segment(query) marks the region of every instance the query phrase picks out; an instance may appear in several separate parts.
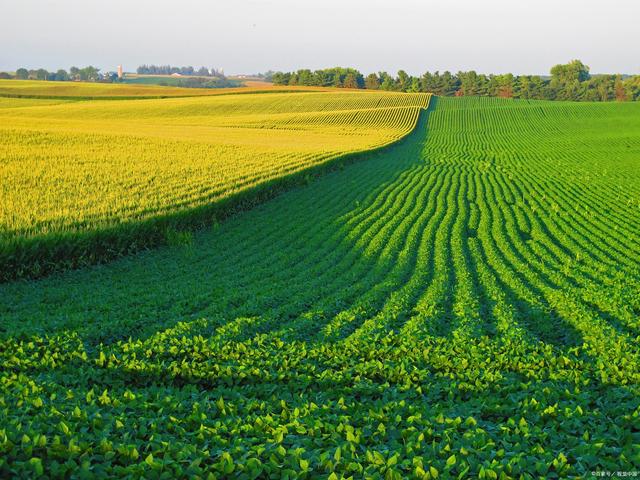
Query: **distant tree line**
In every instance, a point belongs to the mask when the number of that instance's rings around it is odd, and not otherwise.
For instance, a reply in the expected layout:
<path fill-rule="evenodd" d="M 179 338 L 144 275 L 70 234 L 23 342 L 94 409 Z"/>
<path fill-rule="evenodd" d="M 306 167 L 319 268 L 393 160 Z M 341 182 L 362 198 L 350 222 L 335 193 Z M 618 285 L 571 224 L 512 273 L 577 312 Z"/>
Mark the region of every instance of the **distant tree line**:
<path fill-rule="evenodd" d="M 276 72 L 270 75 L 272 82 L 276 85 L 324 86 L 410 92 L 429 92 L 443 96 L 492 96 L 512 98 L 584 101 L 640 101 L 640 76 L 604 75 L 590 75 L 588 67 L 578 60 L 574 60 L 568 63 L 556 65 L 550 70 L 550 76 L 501 74 L 497 75 L 478 74 L 474 71 L 459 72 L 454 74 L 448 71 L 442 72 L 427 72 L 418 77 L 412 76 L 401 70 L 394 76 L 386 72 L 372 73 L 366 76 L 352 68 L 332 68 L 314 71 L 303 69 L 292 72 Z"/>
<path fill-rule="evenodd" d="M 54 72 L 42 68 L 34 69 L 18 68 L 13 75 L 7 72 L 0 72 L 0 79 L 42 80 L 55 81 L 78 81 L 101 82 L 115 82 L 119 80 L 116 72 L 100 72 L 99 68 L 91 66 L 80 68 L 73 66 L 69 70 L 61 69 Z M 179 86 L 192 87 L 204 87 L 202 88 L 237 86 L 238 83 L 227 79 L 222 70 L 202 68 L 197 70 L 192 67 L 180 67 L 144 65 L 137 68 L 138 74 L 161 75 L 176 73 L 186 76 L 194 76 L 195 78 L 184 79 Z M 196 77 L 209 77 L 209 80 Z"/>
<path fill-rule="evenodd" d="M 101 73 L 99 68 L 91 66 L 80 68 L 73 66 L 68 71 L 61 69 L 54 72 L 42 68 L 38 69 L 34 69 L 18 68 L 14 75 L 4 72 L 0 72 L 0 79 L 12 79 L 12 78 L 24 80 L 30 79 L 31 80 L 68 81 L 117 81 L 117 74 L 113 72 Z"/>
<path fill-rule="evenodd" d="M 197 76 L 212 77 L 225 78 L 224 71 L 213 68 L 210 69 L 203 66 L 196 70 L 193 66 L 174 67 L 167 65 L 162 65 L 158 66 L 154 65 L 142 65 L 137 68 L 137 74 L 154 75 L 167 75 L 178 74 L 188 76 Z"/>

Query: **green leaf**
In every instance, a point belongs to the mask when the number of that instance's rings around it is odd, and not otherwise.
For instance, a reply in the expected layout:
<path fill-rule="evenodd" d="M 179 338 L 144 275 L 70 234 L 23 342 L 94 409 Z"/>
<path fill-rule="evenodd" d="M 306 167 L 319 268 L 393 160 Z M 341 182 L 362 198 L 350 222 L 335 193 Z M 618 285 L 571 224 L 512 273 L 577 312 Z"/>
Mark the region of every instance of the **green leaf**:
<path fill-rule="evenodd" d="M 341 449 L 342 448 L 338 447 L 335 452 L 334 455 L 334 460 L 337 462 L 339 462 L 341 458 Z"/>
<path fill-rule="evenodd" d="M 41 459 L 36 457 L 34 457 L 29 460 L 29 463 L 32 467 L 38 476 L 42 476 L 44 474 L 44 470 Z"/>
<path fill-rule="evenodd" d="M 456 464 L 457 459 L 456 458 L 455 454 L 453 454 L 447 459 L 446 464 L 447 467 L 451 467 Z"/>
<path fill-rule="evenodd" d="M 68 435 L 70 432 L 69 428 L 62 420 L 59 425 L 60 428 L 62 432 L 66 435 Z"/>

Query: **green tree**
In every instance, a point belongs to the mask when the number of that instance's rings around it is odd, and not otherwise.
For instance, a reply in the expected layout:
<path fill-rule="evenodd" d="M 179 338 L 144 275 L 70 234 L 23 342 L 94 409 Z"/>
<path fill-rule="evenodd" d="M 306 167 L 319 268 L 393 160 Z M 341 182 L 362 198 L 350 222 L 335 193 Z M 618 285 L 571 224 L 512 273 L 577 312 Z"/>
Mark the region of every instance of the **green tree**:
<path fill-rule="evenodd" d="M 420 82 L 418 78 L 416 77 L 411 77 L 411 80 L 410 85 L 407 90 L 408 92 L 417 93 L 415 92 L 420 92 Z"/>
<path fill-rule="evenodd" d="M 380 82 L 378 77 L 375 73 L 371 73 L 366 77 L 365 82 L 365 88 L 367 89 L 376 90 L 380 88 Z"/>
<path fill-rule="evenodd" d="M 460 78 L 452 74 L 448 71 L 445 71 L 440 78 L 438 82 L 439 85 L 438 90 L 442 92 L 441 94 L 447 96 L 452 96 L 456 94 L 461 87 L 461 83 Z"/>
<path fill-rule="evenodd" d="M 625 90 L 623 81 L 621 75 L 617 74 L 615 78 L 614 87 L 614 93 L 616 101 L 627 101 L 627 95 Z"/>
<path fill-rule="evenodd" d="M 565 100 L 579 100 L 584 98 L 587 90 L 582 84 L 590 79 L 589 71 L 589 67 L 585 65 L 579 60 L 573 60 L 567 64 L 558 64 L 551 68 L 550 93 L 554 99 Z"/>
<path fill-rule="evenodd" d="M 319 86 L 331 86 L 333 83 L 333 75 L 330 71 L 324 70 L 317 70 L 314 72 L 315 84 Z"/>
<path fill-rule="evenodd" d="M 590 76 L 589 71 L 589 67 L 585 65 L 579 60 L 573 60 L 567 64 L 558 64 L 551 68 L 552 81 L 558 82 L 564 84 L 575 82 L 583 82 L 589 80 Z"/>
<path fill-rule="evenodd" d="M 458 72 L 457 75 L 461 82 L 460 89 L 461 94 L 465 96 L 473 96 L 480 95 L 482 90 L 481 80 L 476 72 L 472 70 L 467 72 Z"/>
<path fill-rule="evenodd" d="M 379 73 L 380 83 L 380 89 L 385 90 L 387 91 L 392 90 L 395 88 L 395 81 L 393 77 L 386 72 L 381 72 Z"/>
<path fill-rule="evenodd" d="M 315 84 L 314 77 L 311 71 L 307 69 L 302 69 L 297 71 L 298 85 L 310 86 Z"/>
<path fill-rule="evenodd" d="M 359 88 L 358 81 L 355 74 L 353 73 L 348 73 L 345 77 L 343 84 L 343 88 L 355 89 Z"/>
<path fill-rule="evenodd" d="M 411 84 L 411 77 L 403 70 L 399 70 L 397 76 L 396 85 L 396 89 L 402 91 L 407 91 Z"/>
<path fill-rule="evenodd" d="M 515 77 L 510 73 L 502 75 L 493 75 L 489 77 L 489 82 L 493 87 L 489 94 L 495 96 L 506 98 L 513 98 L 514 94 L 515 81 Z"/>
<path fill-rule="evenodd" d="M 290 74 L 281 72 L 276 72 L 272 74 L 271 80 L 274 85 L 288 85 L 289 78 Z"/>
<path fill-rule="evenodd" d="M 635 101 L 640 100 L 640 76 L 634 76 L 623 81 L 623 85 L 625 93 L 625 97 L 629 100 Z"/>
<path fill-rule="evenodd" d="M 27 69 L 23 68 L 18 68 L 15 75 L 17 79 L 21 79 L 24 80 L 28 79 L 29 73 Z"/>
<path fill-rule="evenodd" d="M 87 66 L 87 67 L 80 69 L 79 74 L 81 80 L 88 81 L 95 81 L 99 79 L 99 69 L 92 66 Z"/>
<path fill-rule="evenodd" d="M 55 78 L 53 78 L 57 81 L 67 81 L 69 80 L 69 76 L 65 69 L 59 69 L 55 74 Z"/>

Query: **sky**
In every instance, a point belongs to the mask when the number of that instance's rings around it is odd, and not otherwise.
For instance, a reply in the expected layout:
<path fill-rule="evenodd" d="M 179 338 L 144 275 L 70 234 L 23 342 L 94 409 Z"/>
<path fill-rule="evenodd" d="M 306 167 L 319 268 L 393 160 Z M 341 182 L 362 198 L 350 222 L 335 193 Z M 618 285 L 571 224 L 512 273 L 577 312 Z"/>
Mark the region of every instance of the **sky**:
<path fill-rule="evenodd" d="M 364 72 L 405 70 L 412 75 L 432 71 L 474 70 L 485 73 L 546 74 L 552 65 L 576 58 L 590 66 L 592 73 L 640 73 L 640 0 L 437 0 L 323 0 L 319 1 L 287 0 L 0 0 L 0 70 L 14 71 L 17 67 L 54 69 L 93 65 L 107 72 L 122 63 L 125 71 L 134 71 L 139 64 L 194 65 L 221 68 L 228 74 L 246 74 L 275 70 L 314 69 L 338 66 L 352 66 Z"/>

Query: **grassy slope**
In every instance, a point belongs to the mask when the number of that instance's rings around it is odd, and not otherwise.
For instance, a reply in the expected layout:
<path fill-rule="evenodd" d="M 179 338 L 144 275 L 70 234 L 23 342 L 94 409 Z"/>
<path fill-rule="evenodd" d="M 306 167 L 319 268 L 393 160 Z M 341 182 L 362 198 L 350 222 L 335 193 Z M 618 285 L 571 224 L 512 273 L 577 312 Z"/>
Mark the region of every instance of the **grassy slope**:
<path fill-rule="evenodd" d="M 207 223 L 237 207 L 238 201 L 253 203 L 300 176 L 346 155 L 383 146 L 407 134 L 414 127 L 419 110 L 427 104 L 429 96 L 386 93 L 371 94 L 347 91 L 314 93 L 303 92 L 148 100 L 66 102 L 46 99 L 0 99 L 1 143 L 6 154 L 0 176 L 0 235 L 2 278 L 44 274 L 55 268 L 99 261 L 137 249 L 163 243 L 166 229 L 183 229 Z"/>
<path fill-rule="evenodd" d="M 49 470 L 58 458 L 90 461 L 95 471 L 119 475 L 162 468 L 173 476 L 210 470 L 222 475 L 308 470 L 311 475 L 378 475 L 396 479 L 438 470 L 440 476 L 568 476 L 585 475 L 594 470 L 633 470 L 639 468 L 640 392 L 639 332 L 640 246 L 634 234 L 640 225 L 638 159 L 638 105 L 576 104 L 440 98 L 425 127 L 424 121 L 404 143 L 281 196 L 195 237 L 193 244 L 149 252 L 104 266 L 29 283 L 0 285 L 0 313 L 3 325 L 0 423 L 13 447 L 0 443 L 6 463 L 0 471 L 36 469 L 40 457 Z M 47 435 L 47 446 L 37 446 L 37 433 Z"/>

